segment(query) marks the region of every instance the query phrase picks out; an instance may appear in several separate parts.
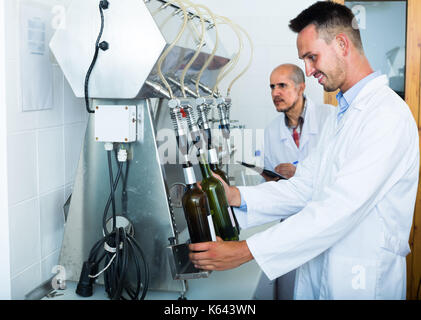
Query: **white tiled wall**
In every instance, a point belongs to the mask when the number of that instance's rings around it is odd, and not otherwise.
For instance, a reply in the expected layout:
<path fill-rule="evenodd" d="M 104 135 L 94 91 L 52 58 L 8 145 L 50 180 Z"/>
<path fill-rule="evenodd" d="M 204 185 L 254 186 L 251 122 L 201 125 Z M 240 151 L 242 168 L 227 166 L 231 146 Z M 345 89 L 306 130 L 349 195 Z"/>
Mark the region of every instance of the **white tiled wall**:
<path fill-rule="evenodd" d="M 52 276 L 52 268 L 57 265 L 64 229 L 63 205 L 71 191 L 86 127 L 87 117 L 83 99 L 75 98 L 60 68 L 53 63 L 54 86 L 53 95 L 54 107 L 48 110 L 28 112 L 22 112 L 19 73 L 18 22 L 18 12 L 19 0 L 5 0 L 6 16 L 6 83 L 7 133 L 8 188 L 11 288 L 12 299 L 22 299 L 30 291 Z M 65 4 L 69 1 L 49 0 L 33 0 L 33 2 L 49 5 Z"/>
<path fill-rule="evenodd" d="M 2 252 L 2 257 L 0 265 L 0 299 L 10 299 L 11 295 L 10 280 L 10 247 L 9 230 L 8 197 L 7 168 L 7 156 L 6 152 L 7 148 L 7 132 L 6 109 L 5 107 L 6 103 L 5 91 L 6 83 L 6 77 L 4 72 L 0 72 L 0 177 L 3 177 L 0 180 L 0 252 Z M 4 2 L 0 2 L 0 70 L 5 70 L 6 66 L 4 45 L 5 41 L 5 29 L 4 31 L 6 14 L 4 9 Z"/>

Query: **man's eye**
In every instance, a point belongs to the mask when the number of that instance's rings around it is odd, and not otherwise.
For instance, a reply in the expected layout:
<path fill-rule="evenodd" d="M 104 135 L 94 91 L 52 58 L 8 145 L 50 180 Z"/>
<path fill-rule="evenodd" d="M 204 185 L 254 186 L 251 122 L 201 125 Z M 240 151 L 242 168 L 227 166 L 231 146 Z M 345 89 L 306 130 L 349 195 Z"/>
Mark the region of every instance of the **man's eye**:
<path fill-rule="evenodd" d="M 271 91 L 272 89 L 273 91 L 276 87 L 281 88 L 285 88 L 288 86 L 284 83 L 280 83 L 276 84 L 270 84 Z"/>
<path fill-rule="evenodd" d="M 309 58 L 311 61 L 315 61 L 316 59 L 317 58 L 313 55 L 310 55 Z"/>

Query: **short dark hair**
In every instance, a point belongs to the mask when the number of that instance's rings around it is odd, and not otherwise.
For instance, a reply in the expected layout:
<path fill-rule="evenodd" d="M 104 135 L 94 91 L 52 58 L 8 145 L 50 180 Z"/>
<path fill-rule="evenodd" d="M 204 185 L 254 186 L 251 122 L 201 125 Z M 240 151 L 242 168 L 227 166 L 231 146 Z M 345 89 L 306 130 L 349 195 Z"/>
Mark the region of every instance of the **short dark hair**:
<path fill-rule="evenodd" d="M 338 33 L 343 32 L 348 35 L 356 48 L 363 53 L 363 49 L 360 32 L 359 28 L 353 22 L 355 17 L 351 9 L 343 5 L 328 1 L 319 1 L 309 7 L 300 13 L 297 17 L 290 21 L 289 28 L 294 32 L 298 33 L 311 24 L 315 25 L 316 29 L 321 37 L 328 43 L 330 43 Z"/>

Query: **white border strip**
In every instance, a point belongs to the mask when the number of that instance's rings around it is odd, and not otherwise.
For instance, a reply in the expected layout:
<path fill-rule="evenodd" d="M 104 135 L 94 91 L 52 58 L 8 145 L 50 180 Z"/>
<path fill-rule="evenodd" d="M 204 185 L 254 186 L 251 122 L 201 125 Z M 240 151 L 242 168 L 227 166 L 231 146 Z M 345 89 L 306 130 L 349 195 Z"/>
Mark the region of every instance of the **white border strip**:
<path fill-rule="evenodd" d="M 0 299 L 4 300 L 11 299 L 11 284 L 10 261 L 10 250 L 9 227 L 8 192 L 7 167 L 7 131 L 6 90 L 6 78 L 5 71 L 6 63 L 5 48 L 6 44 L 5 35 L 5 0 L 0 0 L 0 178 L 0 250 L 1 254 L 0 273 Z"/>

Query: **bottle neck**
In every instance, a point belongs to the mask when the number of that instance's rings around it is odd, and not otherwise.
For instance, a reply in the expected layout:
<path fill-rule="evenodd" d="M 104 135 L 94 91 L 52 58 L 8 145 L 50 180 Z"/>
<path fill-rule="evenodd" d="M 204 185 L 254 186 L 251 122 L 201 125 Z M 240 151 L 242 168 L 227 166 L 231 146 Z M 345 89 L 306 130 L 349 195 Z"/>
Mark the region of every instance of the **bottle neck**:
<path fill-rule="evenodd" d="M 218 157 L 217 152 L 215 148 L 213 148 L 208 150 L 209 163 L 213 165 L 218 165 L 219 161 L 218 162 Z"/>
<path fill-rule="evenodd" d="M 197 181 L 196 179 L 194 170 L 192 165 L 189 161 L 188 163 L 183 165 L 183 171 L 185 179 L 185 182 L 187 186 L 191 186 L 195 185 Z"/>
<path fill-rule="evenodd" d="M 203 178 L 206 179 L 210 178 L 212 175 L 211 170 L 207 161 L 205 153 L 202 151 L 200 151 L 199 160 L 200 167 L 202 174 Z"/>

